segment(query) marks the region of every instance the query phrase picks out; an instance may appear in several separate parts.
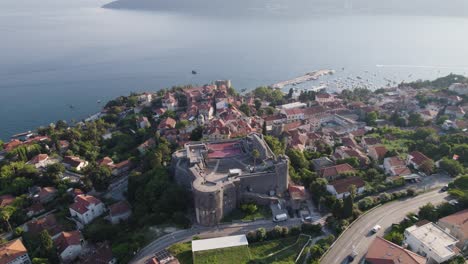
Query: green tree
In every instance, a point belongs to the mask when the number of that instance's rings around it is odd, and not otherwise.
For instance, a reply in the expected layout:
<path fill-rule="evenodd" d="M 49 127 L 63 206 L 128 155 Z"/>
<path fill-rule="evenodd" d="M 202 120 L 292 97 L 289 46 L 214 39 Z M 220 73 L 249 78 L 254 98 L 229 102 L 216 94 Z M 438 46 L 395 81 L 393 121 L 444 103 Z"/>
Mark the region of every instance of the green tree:
<path fill-rule="evenodd" d="M 258 228 L 257 231 L 257 235 L 256 233 L 258 241 L 264 241 L 266 238 L 266 233 L 267 233 L 265 228 Z"/>
<path fill-rule="evenodd" d="M 54 258 L 55 256 L 55 250 L 52 238 L 49 234 L 47 230 L 44 230 L 39 233 L 39 245 L 38 249 L 39 253 L 39 256 L 44 257 L 50 258 Z"/>
<path fill-rule="evenodd" d="M 255 148 L 252 152 L 252 156 L 254 159 L 254 167 L 256 167 L 256 162 L 257 160 L 260 156 L 260 152 L 256 149 Z"/>
<path fill-rule="evenodd" d="M 398 232 L 393 231 L 386 235 L 385 234 L 385 239 L 394 243 L 398 245 L 402 245 L 404 238 L 403 234 Z"/>
<path fill-rule="evenodd" d="M 95 165 L 91 165 L 86 168 L 85 173 L 92 183 L 94 188 L 98 191 L 103 191 L 107 190 L 111 180 L 111 171 L 108 167 L 104 166 Z"/>
<path fill-rule="evenodd" d="M 291 164 L 292 167 L 296 169 L 307 168 L 309 168 L 309 162 L 306 158 L 303 152 L 299 150 L 292 149 L 288 149 L 286 153 L 290 160 Z"/>
<path fill-rule="evenodd" d="M 262 133 L 265 137 L 267 134 L 267 126 L 265 121 L 264 120 L 262 127 Z"/>
<path fill-rule="evenodd" d="M 195 141 L 200 141 L 203 137 L 203 127 L 199 126 L 195 128 L 191 133 L 190 140 Z"/>
<path fill-rule="evenodd" d="M 240 104 L 239 110 L 245 114 L 246 116 L 250 116 L 251 115 L 250 108 L 247 104 L 242 104 L 241 106 Z"/>
<path fill-rule="evenodd" d="M 348 218 L 352 216 L 353 208 L 354 197 L 351 195 L 349 195 L 344 198 L 343 208 L 342 217 L 343 218 Z"/>
<path fill-rule="evenodd" d="M 373 111 L 373 112 L 368 113 L 366 117 L 366 121 L 367 125 L 371 126 L 375 126 L 376 124 L 376 120 L 378 119 L 378 115 L 377 112 Z"/>
<path fill-rule="evenodd" d="M 275 137 L 267 135 L 267 136 L 264 137 L 265 140 L 274 154 L 277 155 L 284 154 L 285 147 L 283 143 Z"/>
<path fill-rule="evenodd" d="M 419 217 L 419 219 L 425 219 L 432 222 L 436 222 L 438 219 L 438 213 L 436 209 L 432 203 L 429 203 L 425 205 L 421 207 L 420 207 L 418 215 Z"/>
<path fill-rule="evenodd" d="M 189 125 L 189 121 L 187 120 L 181 120 L 178 122 L 177 123 L 175 128 L 181 130 L 185 129 Z"/>
<path fill-rule="evenodd" d="M 7 206 L 3 208 L 2 208 L 0 212 L 0 220 L 7 226 L 7 230 L 10 231 L 12 231 L 12 226 L 11 228 L 10 220 L 11 216 L 15 213 L 16 209 L 15 207 L 11 206 Z"/>
<path fill-rule="evenodd" d="M 433 160 L 426 160 L 420 165 L 420 169 L 425 173 L 428 174 L 428 175 L 433 173 L 434 172 L 435 164 Z"/>
<path fill-rule="evenodd" d="M 61 163 L 53 163 L 55 164 L 48 165 L 46 168 L 44 174 L 43 172 L 43 176 L 50 180 L 52 182 L 58 182 L 60 179 L 61 175 L 65 172 L 65 168 L 63 164 Z"/>
<path fill-rule="evenodd" d="M 445 158 L 442 159 L 439 164 L 439 168 L 447 172 L 450 176 L 454 177 L 459 175 L 463 173 L 464 172 L 464 168 L 462 164 L 461 165 L 458 161 L 451 159 L 449 159 L 445 157 Z"/>
<path fill-rule="evenodd" d="M 416 113 L 411 113 L 409 116 L 408 121 L 408 125 L 412 127 L 419 127 L 424 125 L 424 121 L 420 114 Z"/>

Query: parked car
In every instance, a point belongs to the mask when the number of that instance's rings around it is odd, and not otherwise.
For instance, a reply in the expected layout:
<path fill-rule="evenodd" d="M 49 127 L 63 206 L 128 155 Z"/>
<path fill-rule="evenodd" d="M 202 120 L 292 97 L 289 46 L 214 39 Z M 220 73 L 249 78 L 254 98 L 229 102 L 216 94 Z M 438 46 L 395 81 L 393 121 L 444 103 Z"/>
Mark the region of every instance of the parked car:
<path fill-rule="evenodd" d="M 381 228 L 381 226 L 379 225 L 375 225 L 371 230 L 372 233 L 377 233 Z"/>
<path fill-rule="evenodd" d="M 273 220 L 275 222 L 277 222 L 286 221 L 288 218 L 287 214 L 283 213 L 283 214 L 276 215 Z"/>
<path fill-rule="evenodd" d="M 444 192 L 448 190 L 448 185 L 446 185 L 442 187 L 441 190 L 443 192 Z"/>
<path fill-rule="evenodd" d="M 348 262 L 349 263 L 353 262 L 355 258 L 358 254 L 354 249 L 348 256 L 347 258 Z"/>

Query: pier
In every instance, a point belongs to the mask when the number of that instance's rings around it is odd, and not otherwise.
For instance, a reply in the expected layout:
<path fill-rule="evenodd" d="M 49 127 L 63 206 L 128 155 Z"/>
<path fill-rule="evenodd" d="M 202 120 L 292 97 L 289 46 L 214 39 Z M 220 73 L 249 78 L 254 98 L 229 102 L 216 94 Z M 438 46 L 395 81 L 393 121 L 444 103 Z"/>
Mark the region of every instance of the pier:
<path fill-rule="evenodd" d="M 320 70 L 308 73 L 304 75 L 288 80 L 273 84 L 272 87 L 281 89 L 286 86 L 299 84 L 310 81 L 316 80 L 320 77 L 326 75 L 330 75 L 334 74 L 335 70 L 330 70 L 324 69 L 326 70 Z"/>

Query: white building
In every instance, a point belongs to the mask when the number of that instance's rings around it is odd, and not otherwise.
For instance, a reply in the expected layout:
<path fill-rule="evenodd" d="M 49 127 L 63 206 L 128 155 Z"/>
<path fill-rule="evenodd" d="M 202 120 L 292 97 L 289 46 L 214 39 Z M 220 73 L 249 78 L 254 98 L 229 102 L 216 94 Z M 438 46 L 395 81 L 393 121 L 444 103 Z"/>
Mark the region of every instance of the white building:
<path fill-rule="evenodd" d="M 430 262 L 441 263 L 446 261 L 457 255 L 456 245 L 459 241 L 454 237 L 443 230 L 443 229 L 431 222 L 421 226 L 417 226 L 415 225 L 406 229 L 404 233 L 405 238 L 404 243 L 408 244 L 410 250 L 420 255 L 428 258 Z"/>
<path fill-rule="evenodd" d="M 468 84 L 458 83 L 453 83 L 449 88 L 449 90 L 461 95 L 464 95 L 468 94 Z"/>
<path fill-rule="evenodd" d="M 192 241 L 192 252 L 194 253 L 202 251 L 211 250 L 215 249 L 226 248 L 242 246 L 248 246 L 248 241 L 245 235 L 238 235 L 234 236 L 228 236 L 215 238 L 207 239 L 196 240 Z"/>
<path fill-rule="evenodd" d="M 348 178 L 342 179 L 331 182 L 326 186 L 327 191 L 338 199 L 342 199 L 350 195 L 349 189 L 353 184 L 356 188 L 356 194 L 360 194 L 364 192 L 365 190 L 365 182 L 359 177 L 350 177 Z"/>
<path fill-rule="evenodd" d="M 88 224 L 101 215 L 105 212 L 105 205 L 98 199 L 90 195 L 83 194 L 75 197 L 75 203 L 71 205 L 69 209 L 71 216 L 76 218 L 80 222 L 84 225 Z"/>
<path fill-rule="evenodd" d="M 300 102 L 295 102 L 293 103 L 292 103 L 281 105 L 277 107 L 279 110 L 283 110 L 297 108 L 303 108 L 307 106 L 307 104 Z"/>
<path fill-rule="evenodd" d="M 82 245 L 84 241 L 79 231 L 73 231 L 69 232 L 63 232 L 53 241 L 57 249 L 57 253 L 59 254 L 61 261 L 67 263 L 72 261 L 77 258 L 81 254 L 82 250 Z"/>
<path fill-rule="evenodd" d="M 292 122 L 302 120 L 304 119 L 304 110 L 302 109 L 297 108 L 293 108 L 291 109 L 287 109 L 281 110 L 281 113 L 285 115 L 287 119 L 287 122 Z"/>

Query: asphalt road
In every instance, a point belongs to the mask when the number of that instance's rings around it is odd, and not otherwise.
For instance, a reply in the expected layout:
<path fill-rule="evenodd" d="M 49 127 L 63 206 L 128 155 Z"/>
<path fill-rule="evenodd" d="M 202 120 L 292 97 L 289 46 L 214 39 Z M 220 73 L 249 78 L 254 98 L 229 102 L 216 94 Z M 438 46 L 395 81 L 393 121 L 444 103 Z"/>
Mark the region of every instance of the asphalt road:
<path fill-rule="evenodd" d="M 201 238 L 208 238 L 224 236 L 244 234 L 252 230 L 262 227 L 266 229 L 271 229 L 277 225 L 282 226 L 287 226 L 289 227 L 301 225 L 301 218 L 296 218 L 294 219 L 290 219 L 284 222 L 276 223 L 270 220 L 258 221 L 246 223 L 241 223 L 221 225 L 217 227 L 199 227 L 185 230 L 181 230 L 161 237 L 154 241 L 138 252 L 134 258 L 130 263 L 137 264 L 143 264 L 157 252 L 166 248 L 175 243 L 191 240 L 193 236 L 198 236 Z"/>
<path fill-rule="evenodd" d="M 330 264 L 347 263 L 346 258 L 353 251 L 353 246 L 358 254 L 355 261 L 356 263 L 364 257 L 368 248 L 376 235 L 383 236 L 386 230 L 390 228 L 393 223 L 401 222 L 408 213 L 417 211 L 419 207 L 430 202 L 434 204 L 440 203 L 447 199 L 448 194 L 435 190 L 412 198 L 408 198 L 402 201 L 397 201 L 386 204 L 375 209 L 357 220 L 350 228 L 346 230 L 320 262 L 322 264 Z M 369 231 L 377 224 L 383 228 L 376 234 L 371 234 Z"/>

